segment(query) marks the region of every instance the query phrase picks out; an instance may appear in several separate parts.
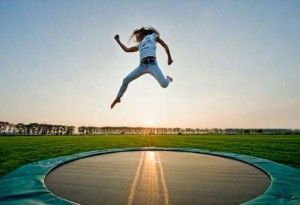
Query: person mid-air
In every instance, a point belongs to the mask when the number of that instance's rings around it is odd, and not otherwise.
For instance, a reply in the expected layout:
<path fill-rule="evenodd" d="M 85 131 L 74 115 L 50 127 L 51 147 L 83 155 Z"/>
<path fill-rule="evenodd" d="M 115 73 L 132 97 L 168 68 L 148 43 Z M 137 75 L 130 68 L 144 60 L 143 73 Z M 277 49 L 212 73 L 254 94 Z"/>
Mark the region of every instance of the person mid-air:
<path fill-rule="evenodd" d="M 149 73 L 157 80 L 161 87 L 166 88 L 173 79 L 168 76 L 165 77 L 158 65 L 156 59 L 156 42 L 158 42 L 165 50 L 168 56 L 168 65 L 171 65 L 173 62 L 168 46 L 159 36 L 159 32 L 152 27 L 142 27 L 142 28 L 134 30 L 131 36 L 131 39 L 133 36 L 138 44 L 139 45 L 128 48 L 120 41 L 119 35 L 115 35 L 114 39 L 115 39 L 122 49 L 126 52 L 135 52 L 140 51 L 140 62 L 139 66 L 132 71 L 124 78 L 121 86 L 118 92 L 117 96 L 111 105 L 111 110 L 116 104 L 121 102 L 121 98 L 125 92 L 127 88 L 129 83 L 144 74 Z"/>

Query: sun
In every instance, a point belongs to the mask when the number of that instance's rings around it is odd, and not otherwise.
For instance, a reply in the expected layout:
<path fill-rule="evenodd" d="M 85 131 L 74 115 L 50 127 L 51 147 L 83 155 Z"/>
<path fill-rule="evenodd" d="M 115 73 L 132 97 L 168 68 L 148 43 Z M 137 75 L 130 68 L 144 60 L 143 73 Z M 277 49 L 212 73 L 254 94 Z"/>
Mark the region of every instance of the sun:
<path fill-rule="evenodd" d="M 151 127 L 156 125 L 156 122 L 154 118 L 147 118 L 145 121 L 145 125 Z"/>

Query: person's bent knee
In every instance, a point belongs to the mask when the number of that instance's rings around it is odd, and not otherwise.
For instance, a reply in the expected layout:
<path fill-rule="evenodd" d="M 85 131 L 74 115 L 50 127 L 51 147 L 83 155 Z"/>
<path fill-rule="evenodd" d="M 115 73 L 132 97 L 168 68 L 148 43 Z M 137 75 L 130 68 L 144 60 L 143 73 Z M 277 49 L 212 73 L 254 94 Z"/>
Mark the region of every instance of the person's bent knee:
<path fill-rule="evenodd" d="M 130 80 L 129 79 L 125 77 L 123 80 L 123 84 L 129 84 Z"/>

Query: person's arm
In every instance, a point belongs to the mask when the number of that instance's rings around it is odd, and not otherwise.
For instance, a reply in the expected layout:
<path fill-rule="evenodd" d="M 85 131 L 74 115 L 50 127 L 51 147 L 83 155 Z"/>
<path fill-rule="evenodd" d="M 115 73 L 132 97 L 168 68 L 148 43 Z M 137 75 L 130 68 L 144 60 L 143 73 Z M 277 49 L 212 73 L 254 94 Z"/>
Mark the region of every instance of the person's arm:
<path fill-rule="evenodd" d="M 157 41 L 160 45 L 161 43 L 161 45 L 165 50 L 167 54 L 168 58 L 168 65 L 171 65 L 173 62 L 170 52 L 168 45 L 164 42 L 161 38 L 157 37 Z"/>
<path fill-rule="evenodd" d="M 114 39 L 115 39 L 122 49 L 126 52 L 134 52 L 138 51 L 138 50 L 137 46 L 131 47 L 130 48 L 126 47 L 121 41 L 120 42 L 119 35 L 115 35 Z"/>

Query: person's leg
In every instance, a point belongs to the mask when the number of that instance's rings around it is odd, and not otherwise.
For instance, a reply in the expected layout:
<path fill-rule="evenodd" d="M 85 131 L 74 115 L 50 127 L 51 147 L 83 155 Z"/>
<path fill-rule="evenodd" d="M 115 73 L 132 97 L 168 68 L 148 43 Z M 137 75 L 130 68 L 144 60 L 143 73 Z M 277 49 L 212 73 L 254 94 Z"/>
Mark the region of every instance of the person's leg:
<path fill-rule="evenodd" d="M 167 76 L 166 78 L 158 66 L 156 62 L 154 63 L 149 65 L 149 68 L 148 68 L 151 75 L 157 80 L 161 87 L 166 88 L 173 79 L 171 77 Z"/>
<path fill-rule="evenodd" d="M 121 86 L 119 90 L 116 98 L 111 105 L 111 109 L 112 108 L 116 105 L 114 104 L 121 102 L 121 98 L 127 89 L 128 86 L 130 82 L 136 79 L 142 75 L 146 72 L 145 66 L 141 65 L 140 65 L 132 71 L 124 78 Z"/>
<path fill-rule="evenodd" d="M 118 92 L 117 97 L 122 97 L 125 92 L 126 91 L 128 86 L 130 82 L 136 79 L 142 75 L 145 74 L 146 71 L 145 66 L 141 65 L 139 66 L 132 71 L 124 78 L 121 86 Z"/>

